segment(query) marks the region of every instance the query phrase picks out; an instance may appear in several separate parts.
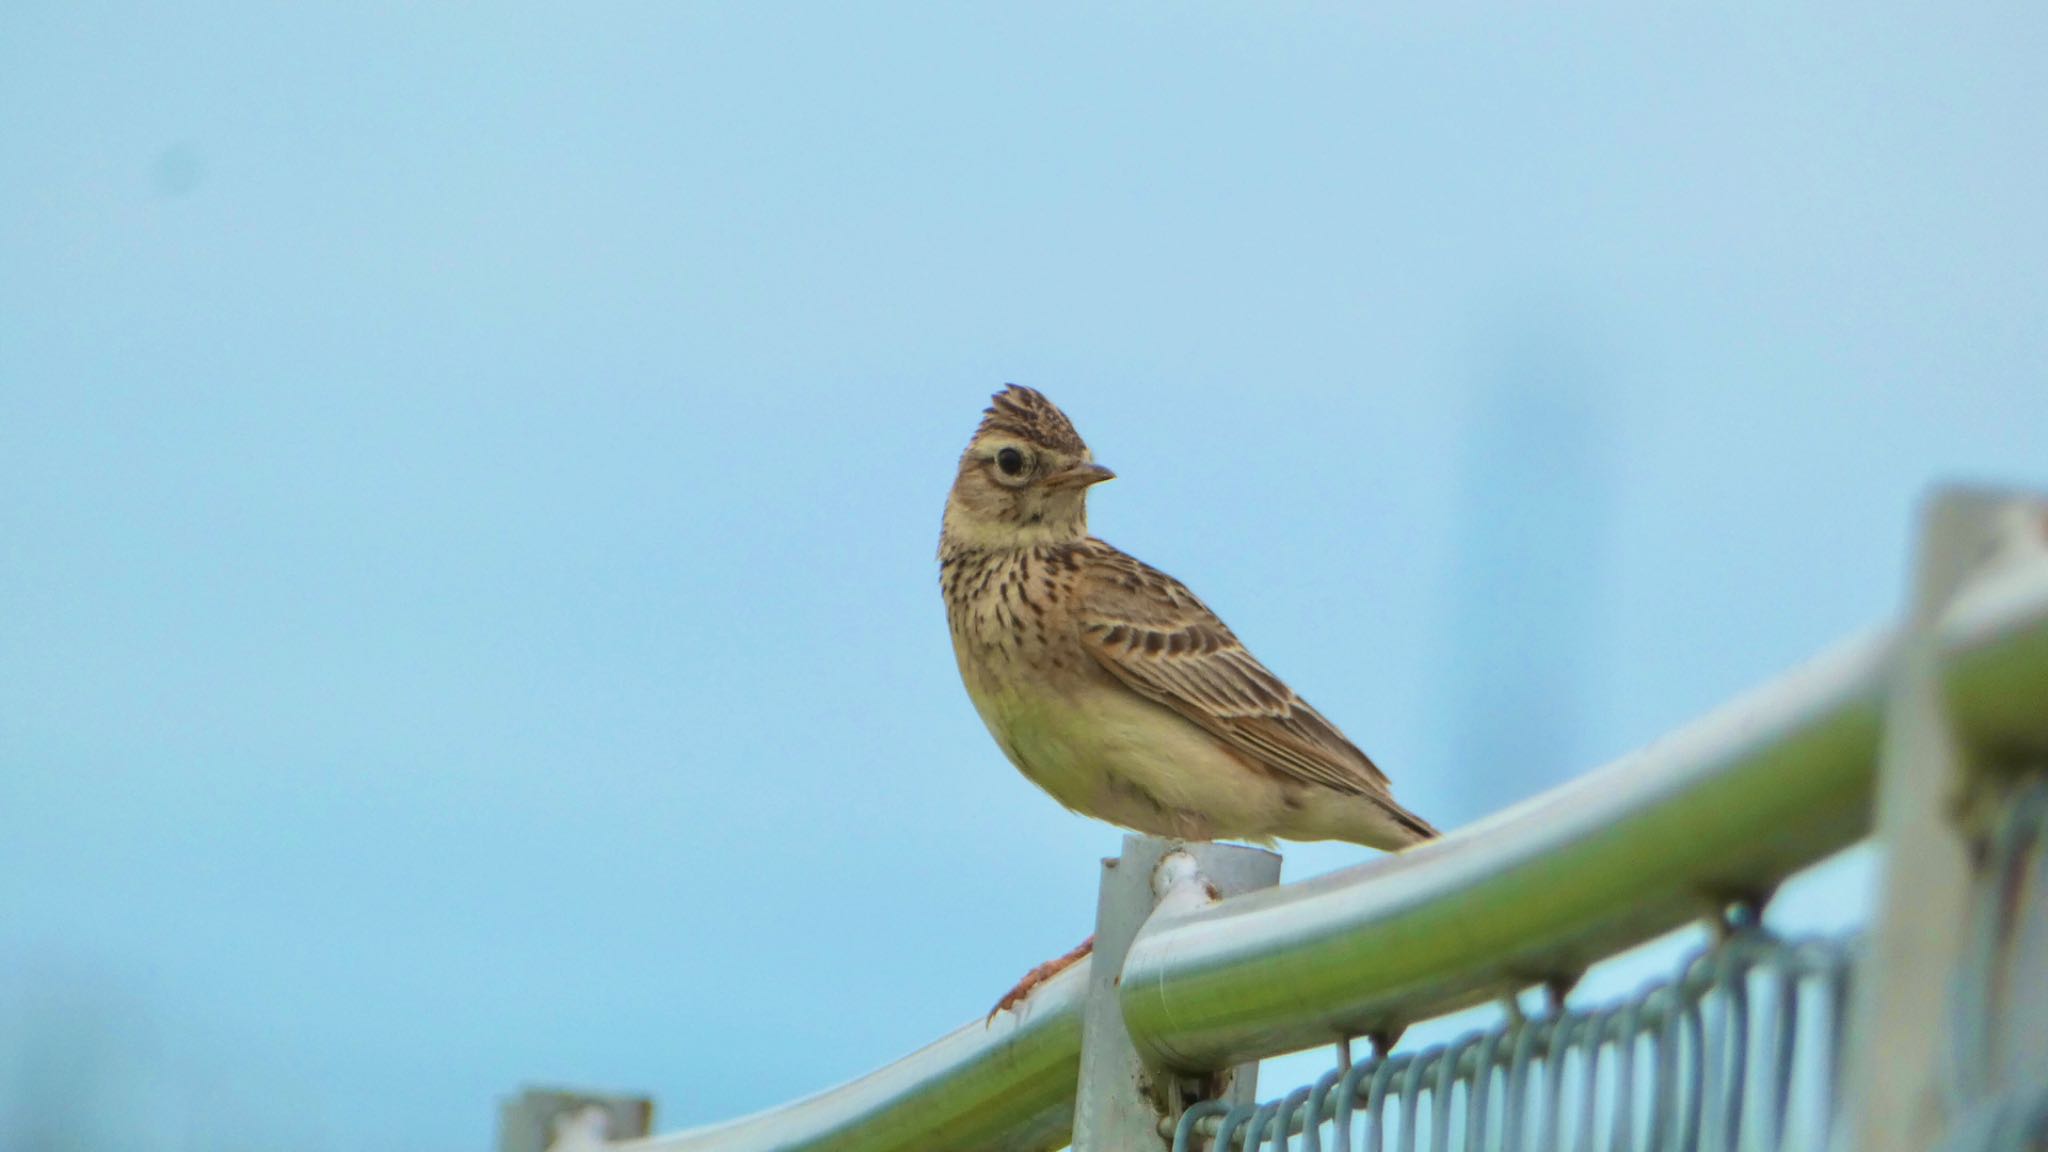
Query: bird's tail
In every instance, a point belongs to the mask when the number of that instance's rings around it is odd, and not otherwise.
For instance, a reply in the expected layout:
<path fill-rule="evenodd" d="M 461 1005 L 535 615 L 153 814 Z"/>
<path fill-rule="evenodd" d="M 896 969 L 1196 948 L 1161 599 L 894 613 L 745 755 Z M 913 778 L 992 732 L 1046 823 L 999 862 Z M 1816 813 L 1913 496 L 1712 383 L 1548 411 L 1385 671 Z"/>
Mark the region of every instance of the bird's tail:
<path fill-rule="evenodd" d="M 1389 821 L 1404 837 L 1402 842 L 1392 846 L 1392 850 L 1404 849 L 1439 837 L 1441 833 L 1427 821 L 1404 808 L 1390 797 L 1378 798 Z"/>

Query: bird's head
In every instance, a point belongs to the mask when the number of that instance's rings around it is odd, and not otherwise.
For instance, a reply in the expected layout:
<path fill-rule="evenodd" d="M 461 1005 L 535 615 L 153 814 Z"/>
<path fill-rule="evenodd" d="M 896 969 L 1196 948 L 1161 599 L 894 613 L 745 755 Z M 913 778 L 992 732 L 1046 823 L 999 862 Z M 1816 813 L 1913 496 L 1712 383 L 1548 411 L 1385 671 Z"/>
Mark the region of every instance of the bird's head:
<path fill-rule="evenodd" d="M 1005 548 L 1082 539 L 1087 535 L 1085 501 L 1088 488 L 1115 475 L 1097 463 L 1067 417 L 1037 390 L 1011 384 L 995 396 L 960 461 L 945 513 L 945 532 L 950 539 L 975 547 Z"/>

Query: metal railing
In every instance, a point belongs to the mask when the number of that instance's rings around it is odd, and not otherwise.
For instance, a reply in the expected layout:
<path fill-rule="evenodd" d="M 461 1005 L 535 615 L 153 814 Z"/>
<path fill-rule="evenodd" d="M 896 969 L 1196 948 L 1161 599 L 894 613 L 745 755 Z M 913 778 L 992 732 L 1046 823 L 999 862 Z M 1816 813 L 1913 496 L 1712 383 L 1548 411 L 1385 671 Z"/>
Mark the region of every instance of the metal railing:
<path fill-rule="evenodd" d="M 1512 1016 L 1498 1025 L 1417 1051 L 1373 1056 L 1263 1104 L 1230 1108 L 1209 1101 L 1187 1109 L 1176 1126 L 1173 1152 L 1201 1147 L 1249 1149 L 1297 1135 L 1311 1152 L 1396 1148 L 1596 1149 L 1660 1144 L 1690 1150 L 1771 1152 L 1826 1147 L 1833 1117 L 1829 1107 L 1842 1067 L 1842 1035 L 1852 963 L 1851 948 L 1834 940 L 1782 941 L 1750 921 L 1686 961 L 1674 979 L 1654 983 L 1621 1002 L 1593 1009 L 1554 1008 L 1541 1017 Z"/>
<path fill-rule="evenodd" d="M 1131 941 L 1115 992 L 1131 1045 L 1164 1075 L 1203 1073 L 1332 1042 L 1377 1034 L 1548 981 L 1564 986 L 1593 961 L 1770 891 L 1780 879 L 1869 833 L 1895 638 L 1882 632 L 1851 641 L 1634 754 L 1570 784 L 1421 848 L 1328 875 L 1187 910 L 1162 905 Z M 1085 961 L 1035 991 L 1021 1013 L 974 1021 L 908 1057 L 841 1086 L 756 1116 L 614 1146 L 641 1152 L 934 1152 L 1034 1152 L 1062 1147 L 1072 1132 L 1091 964 Z M 2024 548 L 1987 568 L 1952 598 L 1929 630 L 1948 718 L 1973 747 L 2048 748 L 2048 548 Z"/>
<path fill-rule="evenodd" d="M 1171 1152 L 1208 1148 L 1216 1152 L 1484 1148 L 1524 1151 L 1667 1148 L 1696 1152 L 1765 1152 L 1829 1148 L 1841 1119 L 1852 987 L 1861 942 L 1844 938 L 1783 939 L 1763 926 L 1760 907 L 1742 903 L 1716 925 L 1715 941 L 1680 963 L 1676 976 L 1599 1007 L 1568 1007 L 1556 996 L 1539 1015 L 1509 1012 L 1500 1023 L 1415 1052 L 1373 1052 L 1359 1064 L 1340 1064 L 1312 1082 L 1259 1103 L 1206 1101 L 1187 1109 L 1176 1122 Z M 1925 1044 L 1942 1057 L 1943 1152 L 2015 1152 L 2048 1147 L 2048 1041 L 2040 1020 L 2048 958 L 2048 773 L 2036 767 L 1997 799 L 1982 838 L 1981 883 L 1958 938 L 1960 962 L 1947 983 L 1943 1043 Z M 2010 1018 L 2031 1006 L 2033 1019 Z M 2014 935 L 2032 938 L 2015 950 Z"/>

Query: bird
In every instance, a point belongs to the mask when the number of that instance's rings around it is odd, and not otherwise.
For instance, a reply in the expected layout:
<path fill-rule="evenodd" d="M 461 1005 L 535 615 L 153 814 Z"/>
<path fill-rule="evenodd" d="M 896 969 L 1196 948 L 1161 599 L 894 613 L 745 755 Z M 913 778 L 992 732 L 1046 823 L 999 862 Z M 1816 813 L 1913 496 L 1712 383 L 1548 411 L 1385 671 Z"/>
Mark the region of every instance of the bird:
<path fill-rule="evenodd" d="M 1089 533 L 1086 504 L 1090 489 L 1116 475 L 1098 462 L 1063 411 L 1035 389 L 1011 383 L 993 397 L 960 460 L 945 506 L 938 557 L 952 647 L 967 694 L 997 745 L 1020 772 L 1068 809 L 1141 833 L 1177 840 L 1346 841 L 1386 851 L 1405 849 L 1437 836 L 1435 827 L 1394 801 L 1387 776 L 1332 723 L 1255 658 L 1223 621 L 1181 582 Z M 1044 965 L 997 1005 L 1001 1012 L 1049 975 Z M 1085 954 L 1086 944 L 1052 964 L 1063 966 Z"/>

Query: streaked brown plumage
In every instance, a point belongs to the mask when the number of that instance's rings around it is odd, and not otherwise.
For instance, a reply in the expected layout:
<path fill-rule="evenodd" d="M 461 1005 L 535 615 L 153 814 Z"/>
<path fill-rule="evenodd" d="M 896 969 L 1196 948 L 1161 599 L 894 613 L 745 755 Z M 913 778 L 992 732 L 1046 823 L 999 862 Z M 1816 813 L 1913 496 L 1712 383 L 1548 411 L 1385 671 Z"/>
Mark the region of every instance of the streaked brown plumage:
<path fill-rule="evenodd" d="M 996 741 L 1017 767 L 1069 808 L 1149 834 L 1187 839 L 1342 839 L 1393 851 L 1432 836 L 1435 829 L 1394 802 L 1385 775 L 1334 726 L 1252 656 L 1224 623 L 1180 582 L 1087 534 L 1086 489 L 1108 477 L 1060 410 L 1034 390 L 1013 385 L 995 397 L 959 465 L 940 542 L 941 580 L 958 664 L 970 695 Z"/>

